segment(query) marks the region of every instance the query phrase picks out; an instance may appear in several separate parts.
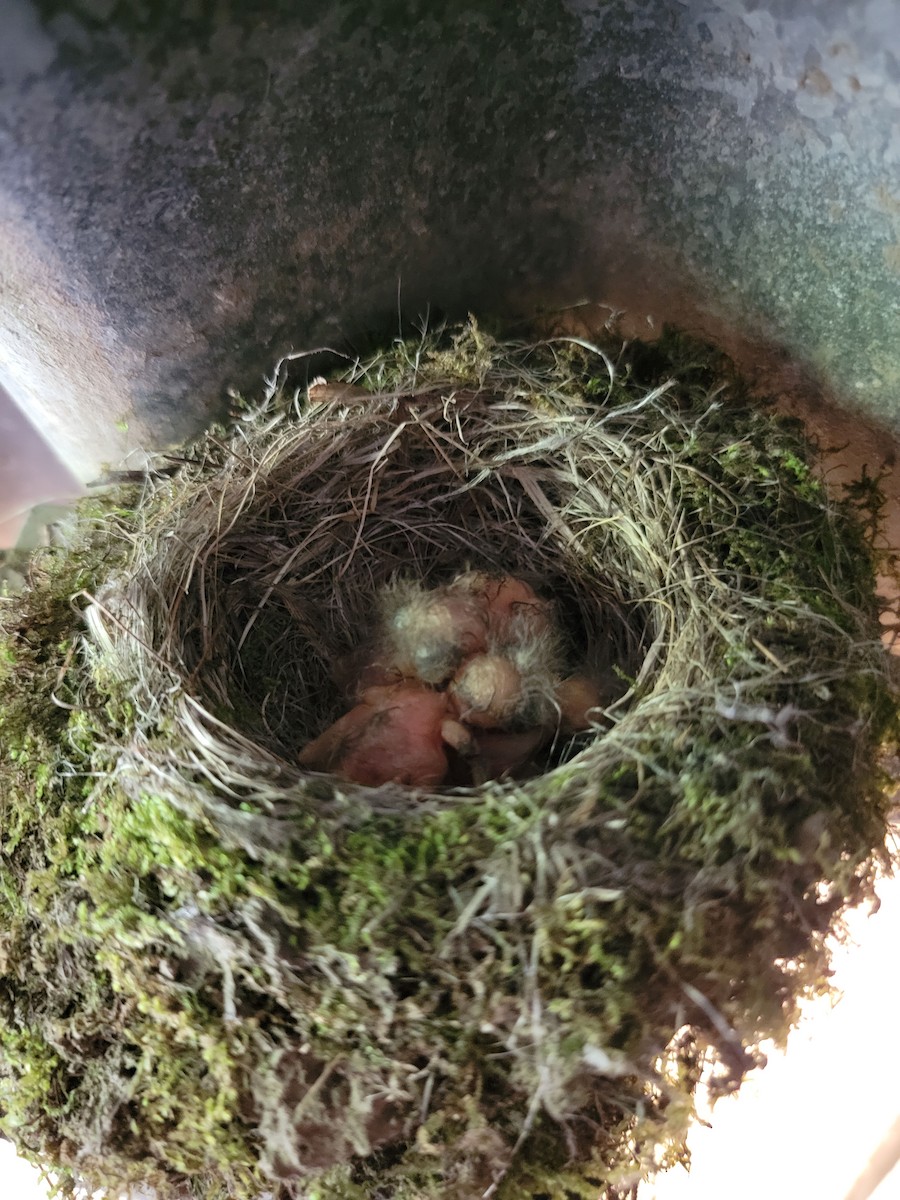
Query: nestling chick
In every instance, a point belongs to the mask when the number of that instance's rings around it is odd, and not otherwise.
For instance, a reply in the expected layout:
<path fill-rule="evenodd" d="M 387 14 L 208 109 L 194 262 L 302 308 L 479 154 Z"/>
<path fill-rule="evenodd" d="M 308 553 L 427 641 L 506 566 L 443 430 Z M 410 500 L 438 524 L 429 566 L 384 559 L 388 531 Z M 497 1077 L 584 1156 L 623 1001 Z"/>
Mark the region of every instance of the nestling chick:
<path fill-rule="evenodd" d="M 591 711 L 600 709 L 602 701 L 600 691 L 594 682 L 586 676 L 576 675 L 563 680 L 556 687 L 555 698 L 559 708 L 559 728 L 562 733 L 569 734 L 586 730 L 592 727 Z"/>
<path fill-rule="evenodd" d="M 463 590 L 480 599 L 486 608 L 489 632 L 494 638 L 502 642 L 510 640 L 510 624 L 517 620 L 520 630 L 527 628 L 529 633 L 536 635 L 551 628 L 552 618 L 552 605 L 539 597 L 527 583 L 510 575 L 494 576 L 482 571 L 470 571 L 457 576 L 451 585 L 453 589 Z"/>
<path fill-rule="evenodd" d="M 551 620 L 552 606 L 538 597 L 525 582 L 509 576 L 494 578 L 474 571 L 455 580 L 456 585 L 464 583 L 484 598 L 488 609 L 489 635 L 486 652 L 472 656 L 459 667 L 448 687 L 463 722 L 479 729 L 524 730 L 528 728 L 550 726 L 555 709 L 554 692 L 559 681 L 562 658 L 560 639 Z"/>
<path fill-rule="evenodd" d="M 500 653 L 481 653 L 472 656 L 461 666 L 449 684 L 448 691 L 463 722 L 479 729 L 504 728 L 514 721 L 522 702 L 523 681 L 519 671 L 509 658 Z"/>
<path fill-rule="evenodd" d="M 370 643 L 356 648 L 334 659 L 331 672 L 332 680 L 342 695 L 348 700 L 356 701 L 360 699 L 364 692 L 373 687 L 387 687 L 401 682 L 402 676 L 399 671 L 382 666 L 379 660 L 384 657 L 375 651 Z"/>
<path fill-rule="evenodd" d="M 540 726 L 520 732 L 508 732 L 494 729 L 476 730 L 474 736 L 476 751 L 469 764 L 474 784 L 478 786 L 491 779 L 518 775 L 533 762 L 533 758 L 548 738 L 548 731 Z"/>
<path fill-rule="evenodd" d="M 435 685 L 443 684 L 466 658 L 486 648 L 487 616 L 484 599 L 455 583 L 428 591 L 414 583 L 399 583 L 386 590 L 382 597 L 383 644 L 378 653 L 378 665 L 387 670 L 395 670 L 401 675 Z"/>
<path fill-rule="evenodd" d="M 446 693 L 438 693 L 417 683 L 404 682 L 392 686 L 368 688 L 362 695 L 361 702 L 340 718 L 301 751 L 299 761 L 304 767 L 331 773 L 347 781 L 374 787 L 391 781 L 414 787 L 437 787 L 443 782 L 448 770 L 447 744 L 462 753 L 474 752 L 470 734 L 453 718 Z"/>
<path fill-rule="evenodd" d="M 506 623 L 504 652 L 518 671 L 523 682 L 518 710 L 516 727 L 539 726 L 550 728 L 555 725 L 557 708 L 555 693 L 563 673 L 564 656 L 561 636 L 555 624 L 550 622 L 548 613 L 529 608 L 515 611 Z"/>
<path fill-rule="evenodd" d="M 559 731 L 569 734 L 590 727 L 589 711 L 600 703 L 597 688 L 584 676 L 565 677 L 562 636 L 555 619 L 555 607 L 517 577 L 468 570 L 443 586 L 428 590 L 418 583 L 400 581 L 383 590 L 380 599 L 380 628 L 375 644 L 355 650 L 335 664 L 335 681 L 357 704 L 301 752 L 300 764 L 370 787 L 393 781 L 415 787 L 435 787 L 449 780 L 461 784 L 525 773 L 535 767 L 535 756 Z"/>

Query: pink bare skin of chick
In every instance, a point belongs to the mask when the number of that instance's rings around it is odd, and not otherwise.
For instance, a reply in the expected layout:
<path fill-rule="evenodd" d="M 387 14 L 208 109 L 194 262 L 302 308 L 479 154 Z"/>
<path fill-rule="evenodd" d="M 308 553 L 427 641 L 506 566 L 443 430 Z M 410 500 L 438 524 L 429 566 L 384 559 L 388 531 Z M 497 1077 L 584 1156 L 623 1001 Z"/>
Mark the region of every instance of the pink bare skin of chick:
<path fill-rule="evenodd" d="M 527 583 L 513 576 L 492 576 L 482 571 L 471 571 L 458 576 L 450 588 L 464 590 L 480 598 L 486 606 L 489 631 L 494 638 L 502 642 L 510 636 L 510 624 L 516 616 L 520 618 L 519 624 L 527 623 L 530 632 L 536 634 L 550 628 L 550 605 L 541 599 Z"/>
<path fill-rule="evenodd" d="M 469 752 L 471 737 L 450 713 L 448 696 L 413 682 L 403 682 L 392 686 L 367 688 L 357 705 L 306 746 L 299 756 L 300 764 L 311 769 L 331 773 L 349 782 L 374 787 L 391 782 L 422 788 L 436 787 L 443 783 L 448 770 L 447 745 L 464 753 Z"/>
<path fill-rule="evenodd" d="M 528 584 L 512 576 L 496 578 L 471 571 L 458 579 L 483 597 L 487 606 L 489 632 L 486 649 L 467 658 L 459 667 L 449 685 L 461 718 L 467 724 L 481 729 L 496 728 L 520 731 L 528 727 L 548 724 L 552 719 L 554 707 L 553 694 L 559 681 L 562 665 L 561 639 L 552 618 L 553 608 L 549 602 L 540 599 Z"/>
<path fill-rule="evenodd" d="M 601 691 L 588 676 L 576 675 L 563 680 L 556 688 L 555 698 L 559 708 L 560 731 L 567 734 L 584 731 L 596 724 L 602 705 Z"/>

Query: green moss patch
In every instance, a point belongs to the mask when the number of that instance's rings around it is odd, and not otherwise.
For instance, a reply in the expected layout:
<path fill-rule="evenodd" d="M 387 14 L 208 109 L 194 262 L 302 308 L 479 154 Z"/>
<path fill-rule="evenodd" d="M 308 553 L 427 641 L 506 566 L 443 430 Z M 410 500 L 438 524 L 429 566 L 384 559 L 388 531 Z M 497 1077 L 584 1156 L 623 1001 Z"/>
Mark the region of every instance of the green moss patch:
<path fill-rule="evenodd" d="M 853 502 L 828 495 L 800 430 L 747 399 L 725 363 L 675 338 L 614 353 L 566 339 L 528 346 L 494 342 L 472 327 L 396 346 L 349 373 L 355 390 L 278 391 L 190 448 L 177 472 L 84 506 L 78 543 L 35 559 L 24 596 L 0 601 L 0 1127 L 25 1153 L 57 1170 L 61 1189 L 146 1182 L 162 1196 L 363 1198 L 592 1197 L 679 1160 L 701 1070 L 720 1091 L 737 1088 L 765 1038 L 784 1039 L 803 996 L 828 986 L 827 939 L 848 906 L 867 900 L 884 853 L 886 806 L 877 753 L 894 729 L 897 700 L 879 633 L 871 517 L 878 497 L 862 487 Z M 371 790 L 301 770 L 297 752 L 342 710 L 334 668 L 369 632 L 377 590 L 403 572 L 435 585 L 466 568 L 515 572 L 558 601 L 573 658 L 620 682 L 600 724 L 552 749 L 538 778 L 422 794 L 393 785 Z"/>

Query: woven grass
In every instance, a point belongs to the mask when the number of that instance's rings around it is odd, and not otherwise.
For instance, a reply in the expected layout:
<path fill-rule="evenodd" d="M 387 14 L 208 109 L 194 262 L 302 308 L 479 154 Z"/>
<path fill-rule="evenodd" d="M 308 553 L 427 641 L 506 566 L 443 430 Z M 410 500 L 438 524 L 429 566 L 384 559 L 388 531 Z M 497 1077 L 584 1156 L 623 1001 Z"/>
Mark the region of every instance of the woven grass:
<path fill-rule="evenodd" d="M 0 1125 L 24 1151 L 56 1167 L 61 1188 L 148 1183 L 162 1196 L 447 1199 L 617 1196 L 638 1178 L 679 1160 L 701 1070 L 719 1092 L 736 1089 L 766 1038 L 784 1039 L 803 996 L 828 986 L 827 937 L 848 907 L 868 899 L 885 854 L 886 806 L 877 753 L 895 725 L 896 696 L 879 636 L 870 487 L 859 486 L 855 503 L 831 498 L 815 474 L 813 452 L 796 428 L 747 401 L 725 363 L 676 339 L 615 354 L 566 339 L 530 347 L 494 342 L 471 327 L 393 347 L 347 375 L 355 389 L 290 393 L 274 382 L 264 402 L 186 451 L 177 469 L 85 507 L 78 544 L 35 561 L 25 597 L 4 603 L 0 781 Z M 551 744 L 537 778 L 421 793 L 395 785 L 370 790 L 299 768 L 296 754 L 347 706 L 334 667 L 370 635 L 380 589 L 400 577 L 437 585 L 468 567 L 520 575 L 557 604 L 570 662 L 619 682 L 594 730 Z"/>

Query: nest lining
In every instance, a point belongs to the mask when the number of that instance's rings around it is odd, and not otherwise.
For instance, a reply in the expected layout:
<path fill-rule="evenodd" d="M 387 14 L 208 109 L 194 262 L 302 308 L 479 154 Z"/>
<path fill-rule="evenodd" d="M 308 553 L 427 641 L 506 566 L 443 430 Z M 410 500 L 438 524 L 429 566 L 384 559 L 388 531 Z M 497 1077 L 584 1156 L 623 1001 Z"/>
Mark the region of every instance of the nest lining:
<path fill-rule="evenodd" d="M 762 1038 L 784 1036 L 801 993 L 827 976 L 825 938 L 845 905 L 868 896 L 886 825 L 873 754 L 894 714 L 894 698 L 878 633 L 872 554 L 859 518 L 824 493 L 797 432 L 723 394 L 724 376 L 689 356 L 637 351 L 620 362 L 570 342 L 526 348 L 493 344 L 471 326 L 449 341 L 399 347 L 357 371 L 373 395 L 344 392 L 304 405 L 278 395 L 243 417 L 228 440 L 211 434 L 179 473 L 104 522 L 80 553 L 92 566 L 87 644 L 56 662 L 54 723 L 27 718 L 56 773 L 40 775 L 18 756 L 15 795 L 41 799 L 39 820 L 18 814 L 9 863 L 26 899 L 9 905 L 12 934 L 0 999 L 0 1105 L 21 1147 L 52 1156 L 72 1181 L 149 1180 L 166 1196 L 199 1175 L 204 1196 L 252 1196 L 276 1186 L 288 1195 L 452 1197 L 588 1194 L 678 1157 L 700 1056 L 715 1058 L 721 1088 L 736 1086 Z M 371 790 L 300 770 L 296 752 L 342 710 L 334 666 L 366 637 L 379 589 L 400 573 L 436 586 L 463 567 L 520 574 L 558 603 L 573 660 L 623 680 L 602 726 L 553 749 L 538 779 L 421 794 L 393 785 Z M 39 990 L 25 982 L 26 943 L 40 949 Z M 57 636 L 59 582 L 24 603 L 52 608 Z"/>

